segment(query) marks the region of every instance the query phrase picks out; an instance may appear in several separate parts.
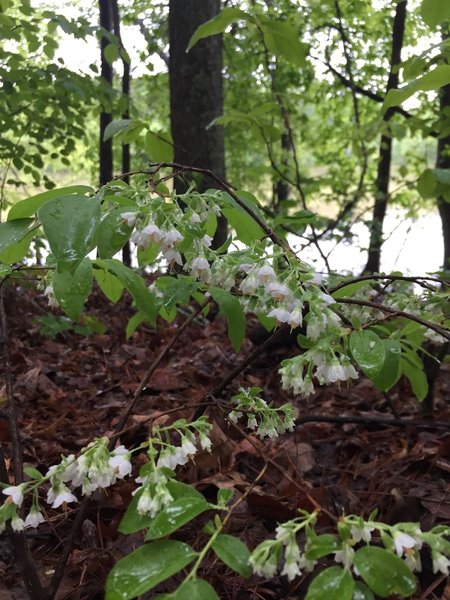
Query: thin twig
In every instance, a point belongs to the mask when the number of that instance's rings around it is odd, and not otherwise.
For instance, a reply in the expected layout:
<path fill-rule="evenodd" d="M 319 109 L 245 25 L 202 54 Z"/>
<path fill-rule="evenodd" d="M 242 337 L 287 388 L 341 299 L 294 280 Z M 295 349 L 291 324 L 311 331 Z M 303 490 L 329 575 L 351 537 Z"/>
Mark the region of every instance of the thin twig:
<path fill-rule="evenodd" d="M 312 415 L 306 415 L 295 420 L 296 426 L 299 427 L 304 424 L 311 423 L 353 424 L 370 425 L 379 425 L 388 427 L 438 429 L 450 429 L 450 423 L 445 421 L 421 420 L 396 418 L 380 417 L 352 416 L 334 416 Z"/>

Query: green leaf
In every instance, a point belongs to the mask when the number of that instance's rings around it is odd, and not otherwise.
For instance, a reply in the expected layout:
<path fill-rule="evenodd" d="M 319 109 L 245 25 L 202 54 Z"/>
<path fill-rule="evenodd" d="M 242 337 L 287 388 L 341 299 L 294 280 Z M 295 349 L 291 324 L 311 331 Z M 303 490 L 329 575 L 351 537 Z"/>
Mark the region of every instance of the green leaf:
<path fill-rule="evenodd" d="M 217 556 L 229 567 L 243 577 L 248 578 L 252 575 L 252 569 L 249 563 L 250 553 L 246 545 L 237 538 L 227 534 L 219 534 L 212 544 L 212 548 Z"/>
<path fill-rule="evenodd" d="M 401 370 L 406 376 L 410 382 L 413 393 L 419 401 L 423 401 L 427 396 L 429 388 L 428 382 L 422 365 L 422 369 L 417 365 L 412 364 L 410 361 L 402 357 L 401 362 Z"/>
<path fill-rule="evenodd" d="M 12 221 L 8 221 L 0 224 L 0 253 L 3 253 L 22 240 L 30 231 L 30 229 L 34 223 L 34 219 L 22 218 Z"/>
<path fill-rule="evenodd" d="M 127 600 L 132 599 L 150 590 L 163 581 L 174 575 L 190 563 L 196 556 L 196 552 L 188 545 L 178 541 L 166 540 L 143 545 L 133 552 L 120 560 L 113 568 L 107 577 L 105 589 L 105 600 Z"/>
<path fill-rule="evenodd" d="M 29 233 L 24 236 L 20 241 L 16 243 L 11 246 L 6 250 L 0 253 L 0 262 L 11 265 L 19 261 L 23 258 L 28 254 L 31 242 L 35 239 L 36 233 L 33 228 Z"/>
<path fill-rule="evenodd" d="M 121 533 L 128 534 L 143 530 L 151 526 L 154 517 L 142 516 L 137 513 L 137 505 L 142 492 L 139 492 L 134 495 L 119 525 L 118 529 Z M 181 499 L 192 498 L 201 501 L 205 501 L 204 496 L 190 485 L 175 481 L 169 481 L 167 487 L 174 500 L 177 501 Z"/>
<path fill-rule="evenodd" d="M 228 326 L 228 336 L 235 350 L 239 351 L 240 347 L 245 336 L 246 322 L 244 313 L 241 305 L 237 298 L 228 292 L 219 288 L 214 287 L 210 289 L 211 295 L 216 303 L 218 304 L 220 311 L 226 317 Z"/>
<path fill-rule="evenodd" d="M 133 334 L 136 330 L 139 325 L 144 322 L 148 320 L 144 313 L 139 311 L 134 315 L 129 320 L 126 327 L 126 339 L 128 340 Z"/>
<path fill-rule="evenodd" d="M 125 210 L 121 208 L 105 215 L 102 219 L 98 226 L 96 234 L 97 246 L 100 258 L 111 258 L 124 247 L 129 238 L 131 228 L 124 224 L 121 215 Z"/>
<path fill-rule="evenodd" d="M 375 594 L 384 598 L 397 594 L 404 596 L 409 596 L 415 592 L 416 586 L 416 580 L 414 575 L 405 563 L 395 554 L 391 553 L 384 549 L 372 546 L 367 546 L 358 550 L 355 554 L 353 561 L 361 576 L 364 581 Z"/>
<path fill-rule="evenodd" d="M 96 280 L 100 288 L 107 298 L 113 303 L 117 303 L 121 296 L 124 289 L 124 286 L 118 278 L 114 275 L 108 271 L 101 268 L 96 268 L 93 272 Z"/>
<path fill-rule="evenodd" d="M 357 581 L 354 588 L 352 600 L 374 600 L 374 596 L 370 589 L 363 583 L 359 581 Z"/>
<path fill-rule="evenodd" d="M 219 597 L 211 585 L 204 580 L 198 579 L 187 581 L 187 582 L 181 585 L 171 597 L 174 600 L 219 600 Z"/>
<path fill-rule="evenodd" d="M 81 195 L 72 195 L 58 198 L 48 201 L 38 209 L 38 215 L 47 238 L 52 252 L 57 260 L 60 270 L 66 270 L 81 260 L 93 249 L 95 232 L 100 218 L 100 199 L 96 197 L 89 198 Z"/>
<path fill-rule="evenodd" d="M 53 285 L 54 293 L 61 307 L 64 311 L 73 321 L 77 321 L 82 314 L 85 301 L 91 293 L 93 276 L 92 263 L 89 258 L 82 260 L 73 273 L 66 271 L 61 272 L 56 270 L 53 276 Z"/>
<path fill-rule="evenodd" d="M 234 494 L 233 490 L 229 488 L 222 488 L 218 490 L 217 499 L 218 504 L 223 505 L 225 505 L 230 501 Z"/>
<path fill-rule="evenodd" d="M 298 31 L 294 26 L 287 22 L 283 21 L 265 20 L 261 25 L 265 43 L 269 51 L 279 57 L 283 57 L 291 63 L 299 67 L 304 67 L 306 64 L 306 59 L 309 49 L 309 45 L 300 41 Z"/>
<path fill-rule="evenodd" d="M 340 567 L 333 566 L 328 568 L 323 571 L 314 579 L 309 587 L 305 600 L 352 600 L 352 598 L 355 582 L 349 573 Z"/>
<path fill-rule="evenodd" d="M 351 334 L 349 343 L 351 352 L 355 360 L 366 376 L 372 379 L 378 375 L 381 371 L 385 360 L 385 347 L 382 341 L 374 331 L 367 330 L 355 331 Z"/>
<path fill-rule="evenodd" d="M 351 283 L 338 290 L 331 295 L 335 299 L 351 297 L 357 292 L 368 285 L 370 285 L 370 281 L 356 281 L 358 282 Z"/>
<path fill-rule="evenodd" d="M 104 56 L 107 62 L 111 65 L 119 58 L 119 49 L 117 45 L 118 44 L 110 43 L 104 48 Z"/>
<path fill-rule="evenodd" d="M 388 91 L 383 106 L 383 111 L 386 111 L 388 108 L 402 104 L 406 100 L 418 91 L 425 91 L 436 90 L 446 85 L 450 84 L 450 65 L 439 65 L 436 68 L 422 76 L 410 82 L 409 84 L 398 89 L 392 89 Z"/>
<path fill-rule="evenodd" d="M 30 466 L 25 466 L 23 470 L 28 477 L 35 480 L 41 480 L 43 476 L 38 470 Z"/>
<path fill-rule="evenodd" d="M 420 195 L 423 199 L 434 198 L 437 185 L 436 178 L 433 170 L 428 168 L 421 174 L 418 180 L 417 184 L 417 188 Z"/>
<path fill-rule="evenodd" d="M 11 208 L 8 214 L 8 221 L 34 215 L 37 210 L 46 202 L 53 199 L 74 194 L 84 194 L 93 193 L 93 188 L 86 186 L 69 186 L 69 187 L 54 189 L 25 199 L 14 204 Z"/>
<path fill-rule="evenodd" d="M 147 287 L 142 277 L 116 259 L 97 259 L 96 263 L 102 268 L 111 272 L 115 275 L 132 295 L 138 309 L 144 313 L 153 327 L 156 327 L 157 308 L 154 296 Z"/>
<path fill-rule="evenodd" d="M 203 498 L 199 498 L 194 496 L 189 496 L 178 500 L 168 506 L 155 516 L 148 529 L 146 537 L 146 541 L 167 536 L 195 518 L 200 514 L 210 509 L 211 505 Z"/>
<path fill-rule="evenodd" d="M 133 119 L 119 119 L 113 121 L 107 125 L 104 132 L 103 141 L 106 141 L 121 132 L 127 128 L 133 123 Z"/>
<path fill-rule="evenodd" d="M 238 20 L 247 18 L 247 14 L 239 8 L 228 7 L 223 9 L 219 15 L 199 26 L 190 39 L 186 52 L 189 52 L 196 43 L 202 39 L 218 34 L 223 33 L 228 26 Z"/>
<path fill-rule="evenodd" d="M 161 250 L 161 246 L 156 242 L 152 242 L 148 247 L 144 249 L 138 247 L 137 254 L 138 263 L 140 267 L 150 265 L 154 263 L 159 254 Z"/>
<path fill-rule="evenodd" d="M 235 229 L 237 238 L 245 244 L 249 245 L 254 241 L 259 239 L 264 236 L 264 232 L 256 222 L 243 208 L 236 204 L 234 200 L 227 194 L 223 194 L 222 198 L 224 202 L 224 206 L 222 212 L 227 219 L 231 227 Z M 255 211 L 255 206 L 250 206 L 251 210 Z M 244 197 L 240 199 L 245 203 L 245 198 Z"/>
<path fill-rule="evenodd" d="M 401 346 L 399 340 L 387 339 L 383 339 L 382 342 L 385 348 L 385 359 L 381 370 L 377 376 L 372 377 L 372 381 L 379 390 L 383 391 L 387 391 L 392 388 L 401 376 L 401 368 L 400 364 L 401 354 Z"/>
<path fill-rule="evenodd" d="M 316 536 L 309 536 L 305 554 L 308 560 L 316 560 L 340 550 L 342 546 L 342 544 L 337 535 L 327 534 Z"/>
<path fill-rule="evenodd" d="M 145 138 L 145 146 L 150 158 L 152 162 L 172 162 L 174 154 L 172 137 L 169 132 L 160 132 L 156 134 L 151 131 L 147 131 Z"/>
<path fill-rule="evenodd" d="M 438 25 L 446 21 L 450 20 L 450 3 L 446 0 L 423 0 L 420 9 L 420 13 L 425 23 L 432 28 L 434 28 Z"/>

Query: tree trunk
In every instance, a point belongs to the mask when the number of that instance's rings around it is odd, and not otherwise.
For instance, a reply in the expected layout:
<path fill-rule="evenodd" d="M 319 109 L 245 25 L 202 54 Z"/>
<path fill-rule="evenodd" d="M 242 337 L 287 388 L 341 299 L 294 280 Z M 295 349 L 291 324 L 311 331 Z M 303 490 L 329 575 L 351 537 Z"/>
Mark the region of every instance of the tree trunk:
<path fill-rule="evenodd" d="M 105 129 L 112 120 L 111 112 L 104 106 L 102 106 L 100 117 L 99 163 L 99 180 L 100 186 L 104 185 L 113 178 L 113 164 L 112 139 L 105 141 L 103 139 Z M 104 51 L 110 41 L 103 35 L 100 42 L 101 54 L 101 74 L 102 84 L 106 86 L 112 86 L 113 74 L 112 67 L 105 58 Z M 107 31 L 112 31 L 112 10 L 110 0 L 99 0 L 100 26 Z"/>
<path fill-rule="evenodd" d="M 443 238 L 444 242 L 443 269 L 450 270 L 450 204 L 444 197 L 438 197 L 437 202 L 442 224 Z M 436 163 L 436 168 L 445 169 L 450 169 L 450 134 L 443 138 L 439 138 L 438 145 Z M 446 85 L 441 91 L 440 98 L 440 110 L 441 118 L 447 126 L 449 121 L 448 112 L 450 109 L 450 85 Z M 449 39 L 450 33 L 447 32 L 441 36 L 444 42 Z"/>
<path fill-rule="evenodd" d="M 212 121 L 223 113 L 222 53 L 222 36 L 218 35 L 201 40 L 190 52 L 186 53 L 188 42 L 198 26 L 216 16 L 220 11 L 220 0 L 170 0 L 169 7 L 170 66 L 169 70 L 170 90 L 171 125 L 174 147 L 174 161 L 186 165 L 199 167 L 211 170 L 221 179 L 225 178 L 224 136 L 222 127 L 218 126 L 208 127 Z M 226 240 L 227 230 L 225 218 L 220 217 L 212 247 L 218 248 Z M 198 191 L 202 192 L 209 188 L 219 187 L 209 177 L 196 178 Z M 178 178 L 175 183 L 176 193 L 184 193 L 187 189 L 185 180 Z"/>
<path fill-rule="evenodd" d="M 130 93 L 130 64 L 123 54 L 122 56 L 123 72 L 121 86 L 122 96 L 126 102 L 126 107 L 122 114 L 123 119 L 129 119 Z M 120 23 L 120 14 L 117 0 L 111 0 L 112 4 L 112 16 L 114 32 L 119 41 L 119 46 L 123 53 L 126 53 L 121 36 Z M 131 163 L 130 144 L 122 144 L 121 174 L 129 173 Z M 128 240 L 122 250 L 122 260 L 125 265 L 131 266 L 131 252 L 130 243 Z M 125 183 L 129 183 L 129 176 L 127 175 L 122 178 Z"/>
<path fill-rule="evenodd" d="M 375 201 L 370 232 L 370 239 L 367 264 L 364 271 L 370 273 L 379 272 L 380 268 L 383 227 L 384 218 L 386 213 L 391 166 L 392 150 L 392 138 L 390 134 L 383 134 L 380 141 L 378 169 L 375 185 Z M 398 68 L 401 58 L 407 10 L 407 0 L 400 0 L 397 4 L 393 23 L 392 40 L 392 47 L 390 65 L 390 71 L 386 91 L 397 88 L 399 79 Z M 394 109 L 389 109 L 384 113 L 383 120 L 387 125 L 394 113 Z"/>

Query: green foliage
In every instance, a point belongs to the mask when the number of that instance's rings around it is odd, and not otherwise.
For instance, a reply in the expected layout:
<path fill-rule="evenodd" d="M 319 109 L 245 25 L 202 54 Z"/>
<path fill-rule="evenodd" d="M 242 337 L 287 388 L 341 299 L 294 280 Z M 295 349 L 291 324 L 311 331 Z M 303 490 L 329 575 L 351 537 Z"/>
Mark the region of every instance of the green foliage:
<path fill-rule="evenodd" d="M 354 559 L 354 563 L 364 581 L 374 593 L 383 598 L 387 598 L 394 594 L 398 594 L 404 597 L 409 596 L 415 592 L 416 588 L 416 581 L 414 576 L 411 571 L 400 558 L 384 549 L 372 546 L 367 546 L 358 550 L 355 554 Z"/>

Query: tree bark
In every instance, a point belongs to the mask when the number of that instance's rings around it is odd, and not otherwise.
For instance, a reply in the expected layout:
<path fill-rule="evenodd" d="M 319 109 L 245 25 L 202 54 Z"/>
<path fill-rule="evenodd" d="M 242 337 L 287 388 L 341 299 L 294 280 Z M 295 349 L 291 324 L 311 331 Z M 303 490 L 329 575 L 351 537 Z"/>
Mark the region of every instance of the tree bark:
<path fill-rule="evenodd" d="M 112 139 L 105 141 L 103 138 L 105 129 L 112 120 L 111 112 L 103 105 L 100 113 L 99 152 L 99 180 L 100 186 L 104 185 L 113 178 L 113 164 Z M 109 42 L 107 36 L 102 36 L 100 43 L 101 53 L 101 77 L 103 85 L 108 85 L 112 86 L 113 76 L 112 66 L 107 61 L 104 54 L 105 49 Z M 100 26 L 107 31 L 112 31 L 112 9 L 110 0 L 99 0 L 99 4 Z"/>
<path fill-rule="evenodd" d="M 444 197 L 438 197 L 437 202 L 439 212 L 441 218 L 444 244 L 443 269 L 450 270 L 450 204 Z M 436 168 L 445 169 L 450 169 L 450 134 L 445 137 L 438 139 L 438 143 L 436 163 Z M 440 110 L 441 118 L 447 126 L 449 121 L 448 112 L 450 109 L 450 85 L 446 85 L 441 91 L 440 98 Z M 450 32 L 448 31 L 441 36 L 444 42 L 448 40 L 450 36 Z"/>
<path fill-rule="evenodd" d="M 370 239 L 367 264 L 364 271 L 369 273 L 380 272 L 383 225 L 387 207 L 392 155 L 392 135 L 384 133 L 381 137 L 379 151 L 379 158 L 375 188 L 375 201 L 370 232 Z M 397 88 L 399 80 L 398 67 L 401 59 L 407 10 L 407 0 L 400 0 L 397 4 L 393 23 L 392 38 L 392 46 L 390 64 L 390 71 L 386 89 L 386 95 L 389 90 Z M 384 113 L 383 122 L 387 125 L 395 111 L 391 108 Z"/>
<path fill-rule="evenodd" d="M 189 40 L 199 25 L 216 16 L 220 11 L 220 0 L 169 0 L 169 31 L 170 53 L 169 66 L 171 125 L 174 147 L 174 162 L 212 170 L 221 180 L 225 178 L 224 132 L 221 126 L 208 127 L 212 121 L 223 113 L 222 50 L 222 36 L 218 35 L 201 40 L 190 52 L 186 53 Z M 226 240 L 227 230 L 225 218 L 220 217 L 217 230 L 213 242 L 213 247 L 218 248 Z M 211 179 L 204 177 L 196 180 L 198 191 L 202 192 L 209 188 L 218 187 Z M 187 190 L 186 178 L 178 178 L 175 183 L 176 193 L 183 193 Z"/>

